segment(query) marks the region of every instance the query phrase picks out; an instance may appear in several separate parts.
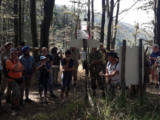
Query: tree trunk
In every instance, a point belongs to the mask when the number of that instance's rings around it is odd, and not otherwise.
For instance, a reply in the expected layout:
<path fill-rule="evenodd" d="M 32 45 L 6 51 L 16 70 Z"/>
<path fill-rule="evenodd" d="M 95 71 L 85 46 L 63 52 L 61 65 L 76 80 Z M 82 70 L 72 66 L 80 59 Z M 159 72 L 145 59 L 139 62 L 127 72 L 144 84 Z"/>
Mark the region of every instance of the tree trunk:
<path fill-rule="evenodd" d="M 49 32 L 50 24 L 52 20 L 53 16 L 53 11 L 55 0 L 44 0 L 44 17 L 41 27 L 41 33 L 40 46 L 43 47 L 47 47 L 48 49 L 49 37 Z"/>
<path fill-rule="evenodd" d="M 104 43 L 104 34 L 105 20 L 105 0 L 102 0 L 102 18 L 101 22 L 102 20 L 101 25 L 101 37 L 100 42 L 103 43 Z"/>
<path fill-rule="evenodd" d="M 25 0 L 23 0 L 23 4 L 22 17 L 22 34 L 21 41 L 24 41 L 25 31 L 24 16 L 25 6 Z"/>
<path fill-rule="evenodd" d="M 109 17 L 108 25 L 107 38 L 107 50 L 111 51 L 110 50 L 110 42 L 112 38 L 111 37 L 112 28 L 113 16 L 114 2 L 114 0 L 111 0 L 110 10 Z"/>
<path fill-rule="evenodd" d="M 160 1 L 158 0 L 157 1 L 157 22 L 156 29 L 157 27 L 156 32 L 156 45 L 157 43 L 160 47 L 160 33 L 159 35 L 160 31 Z"/>
<path fill-rule="evenodd" d="M 154 18 L 155 16 L 154 21 L 154 44 L 156 40 L 156 35 L 157 31 L 156 33 L 157 23 L 157 11 L 156 7 L 157 5 L 157 1 L 155 0 L 154 3 Z"/>
<path fill-rule="evenodd" d="M 21 31 L 22 29 L 21 21 L 22 23 L 21 18 L 21 13 L 22 15 L 21 8 L 21 0 L 19 0 L 19 45 L 21 43 L 22 35 L 21 33 L 23 32 Z"/>
<path fill-rule="evenodd" d="M 92 0 L 92 39 L 94 39 L 94 0 Z"/>
<path fill-rule="evenodd" d="M 14 0 L 14 47 L 17 47 L 18 45 L 18 0 Z"/>
<path fill-rule="evenodd" d="M 88 31 L 89 37 L 90 35 L 90 0 L 88 0 Z M 90 36 L 89 38 L 90 40 Z"/>
<path fill-rule="evenodd" d="M 3 19 L 2 14 L 3 14 L 2 11 L 2 5 L 1 7 L 2 3 L 2 0 L 0 0 L 0 24 L 1 22 L 2 23 Z M 2 45 L 2 34 L 0 36 L 0 48 Z M 0 32 L 2 33 L 3 29 L 2 31 L 2 24 L 1 24 L 0 25 Z"/>
<path fill-rule="evenodd" d="M 111 43 L 111 49 L 115 49 L 116 42 L 117 28 L 118 22 L 119 12 L 120 0 L 117 0 L 117 10 L 116 15 L 115 26 L 114 30 L 113 39 Z"/>
<path fill-rule="evenodd" d="M 38 47 L 37 31 L 37 24 L 36 15 L 37 17 L 36 10 L 36 0 L 30 0 L 30 13 L 31 25 L 31 29 L 32 39 L 33 47 Z M 38 51 L 34 51 L 34 54 L 35 62 L 38 62 Z"/>

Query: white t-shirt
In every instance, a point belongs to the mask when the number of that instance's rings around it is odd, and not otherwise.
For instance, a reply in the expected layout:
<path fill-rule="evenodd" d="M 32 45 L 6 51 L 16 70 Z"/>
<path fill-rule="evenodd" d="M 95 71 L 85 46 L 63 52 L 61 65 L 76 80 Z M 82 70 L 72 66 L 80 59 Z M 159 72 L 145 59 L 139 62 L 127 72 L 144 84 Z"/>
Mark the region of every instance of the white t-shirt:
<path fill-rule="evenodd" d="M 115 64 L 111 66 L 111 62 L 108 62 L 107 65 L 108 74 L 112 74 L 115 70 L 119 71 L 119 62 L 117 65 Z M 119 81 L 120 77 L 119 79 L 119 73 L 117 73 L 113 78 L 112 76 L 112 80 L 117 81 Z"/>

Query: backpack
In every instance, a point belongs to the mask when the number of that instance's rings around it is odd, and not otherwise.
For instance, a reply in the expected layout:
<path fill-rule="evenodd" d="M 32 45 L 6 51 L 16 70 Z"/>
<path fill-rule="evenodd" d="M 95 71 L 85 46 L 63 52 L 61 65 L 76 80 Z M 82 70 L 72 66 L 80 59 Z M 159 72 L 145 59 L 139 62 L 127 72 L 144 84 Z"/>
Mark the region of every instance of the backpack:
<path fill-rule="evenodd" d="M 117 66 L 119 62 L 120 61 L 116 62 L 115 68 L 115 70 Z M 108 64 L 108 68 L 111 63 L 110 61 Z"/>
<path fill-rule="evenodd" d="M 6 62 L 3 67 L 3 73 L 5 77 L 12 79 L 13 78 L 9 77 L 8 72 L 11 70 L 7 70 L 6 66 Z M 12 59 L 10 58 L 9 60 L 14 64 Z"/>

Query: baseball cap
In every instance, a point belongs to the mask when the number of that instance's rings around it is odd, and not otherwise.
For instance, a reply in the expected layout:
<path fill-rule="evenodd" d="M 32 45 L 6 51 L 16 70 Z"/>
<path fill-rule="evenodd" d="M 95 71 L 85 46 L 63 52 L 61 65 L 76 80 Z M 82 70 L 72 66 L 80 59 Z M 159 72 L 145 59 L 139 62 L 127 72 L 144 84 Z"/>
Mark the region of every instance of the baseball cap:
<path fill-rule="evenodd" d="M 113 57 L 118 58 L 118 54 L 116 52 L 110 51 L 112 52 L 108 53 L 108 56 L 112 56 Z"/>
<path fill-rule="evenodd" d="M 40 59 L 41 60 L 43 60 L 47 58 L 45 56 L 41 56 Z"/>
<path fill-rule="evenodd" d="M 17 51 L 19 50 L 15 48 L 11 48 L 10 51 L 10 53 L 14 53 L 12 52 Z"/>

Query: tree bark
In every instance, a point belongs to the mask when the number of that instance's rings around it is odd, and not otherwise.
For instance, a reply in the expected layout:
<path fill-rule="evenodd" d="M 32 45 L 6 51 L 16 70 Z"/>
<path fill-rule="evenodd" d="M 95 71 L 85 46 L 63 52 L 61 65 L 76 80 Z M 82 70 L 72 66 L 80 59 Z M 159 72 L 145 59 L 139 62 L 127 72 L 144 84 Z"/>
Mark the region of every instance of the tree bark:
<path fill-rule="evenodd" d="M 31 29 L 32 39 L 33 47 L 38 47 L 37 31 L 37 24 L 36 15 L 37 17 L 36 10 L 36 0 L 30 0 L 30 13 L 31 25 Z M 35 62 L 38 62 L 38 51 L 34 51 L 34 54 Z"/>
<path fill-rule="evenodd" d="M 102 18 L 101 22 L 102 20 L 101 25 L 101 37 L 100 42 L 103 43 L 104 43 L 104 34 L 105 20 L 105 0 L 102 0 Z"/>
<path fill-rule="evenodd" d="M 156 30 L 156 45 L 157 43 L 160 47 L 160 33 L 159 35 L 160 31 L 160 1 L 158 0 L 157 1 L 157 16 L 156 23 L 157 21 Z"/>
<path fill-rule="evenodd" d="M 154 18 L 155 16 L 154 21 L 154 44 L 156 40 L 156 35 L 157 31 L 156 33 L 157 23 L 157 11 L 156 7 L 157 5 L 157 1 L 155 0 L 154 3 Z"/>
<path fill-rule="evenodd" d="M 115 49 L 116 42 L 117 28 L 118 22 L 119 12 L 120 0 L 117 0 L 117 9 L 116 16 L 115 25 L 113 37 L 111 44 L 111 49 Z"/>
<path fill-rule="evenodd" d="M 88 0 L 88 31 L 89 37 L 90 35 L 90 0 Z M 89 38 L 90 40 L 90 36 Z"/>
<path fill-rule="evenodd" d="M 22 24 L 21 17 L 21 13 L 22 15 L 21 8 L 21 0 L 19 0 L 19 45 L 21 42 L 22 36 L 21 32 L 22 33 L 21 29 L 22 31 L 22 26 L 21 22 Z"/>
<path fill-rule="evenodd" d="M 55 0 L 44 0 L 44 17 L 41 27 L 41 33 L 40 46 L 43 47 L 47 47 L 48 49 L 49 37 L 49 32 L 50 24 L 52 20 L 53 16 L 53 11 Z"/>
<path fill-rule="evenodd" d="M 94 39 L 94 0 L 92 0 L 92 39 Z"/>
<path fill-rule="evenodd" d="M 22 34 L 21 41 L 24 41 L 25 31 L 24 16 L 25 14 L 24 15 L 25 7 L 25 0 L 23 0 L 23 4 L 22 17 Z"/>
<path fill-rule="evenodd" d="M 18 0 L 14 0 L 14 47 L 17 47 L 18 45 Z"/>
<path fill-rule="evenodd" d="M 107 50 L 111 51 L 110 50 L 110 42 L 112 38 L 111 37 L 112 28 L 113 16 L 114 2 L 114 0 L 111 0 L 110 10 L 109 17 L 108 25 L 107 38 Z"/>

